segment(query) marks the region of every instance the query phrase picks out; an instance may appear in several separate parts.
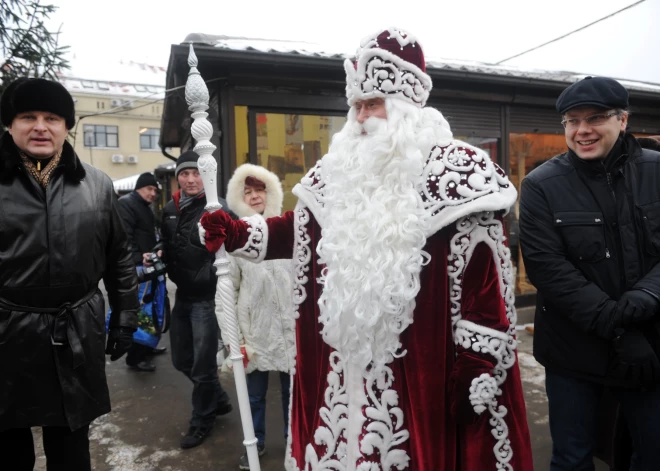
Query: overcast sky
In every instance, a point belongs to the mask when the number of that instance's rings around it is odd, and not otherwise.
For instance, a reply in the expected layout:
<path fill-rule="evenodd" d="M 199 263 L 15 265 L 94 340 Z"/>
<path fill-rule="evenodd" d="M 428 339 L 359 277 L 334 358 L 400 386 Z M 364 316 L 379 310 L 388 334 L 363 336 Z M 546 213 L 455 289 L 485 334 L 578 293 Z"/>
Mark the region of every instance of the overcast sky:
<path fill-rule="evenodd" d="M 98 61 L 122 59 L 167 66 L 171 44 L 178 44 L 191 32 L 274 39 L 286 39 L 332 45 L 332 49 L 354 52 L 362 37 L 385 27 L 394 26 L 410 31 L 421 42 L 428 58 L 464 59 L 493 63 L 576 29 L 633 3 L 638 0 L 425 0 L 419 1 L 323 0 L 185 0 L 115 0 L 111 2 L 88 0 L 41 0 L 60 6 L 51 24 L 62 27 L 61 43 L 69 45 L 78 58 Z M 541 49 L 505 63 L 526 68 L 561 70 L 660 83 L 660 0 L 648 0 L 598 24 Z"/>

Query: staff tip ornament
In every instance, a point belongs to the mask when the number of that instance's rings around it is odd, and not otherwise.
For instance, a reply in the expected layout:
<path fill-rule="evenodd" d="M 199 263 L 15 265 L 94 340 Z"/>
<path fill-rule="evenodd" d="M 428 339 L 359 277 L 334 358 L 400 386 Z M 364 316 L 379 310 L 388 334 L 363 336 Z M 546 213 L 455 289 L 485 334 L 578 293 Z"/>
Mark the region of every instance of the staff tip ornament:
<path fill-rule="evenodd" d="M 186 101 L 191 111 L 198 109 L 207 109 L 210 96 L 208 89 L 197 68 L 198 61 L 192 44 L 190 43 L 188 59 L 188 64 L 190 68 L 185 88 L 185 95 Z"/>

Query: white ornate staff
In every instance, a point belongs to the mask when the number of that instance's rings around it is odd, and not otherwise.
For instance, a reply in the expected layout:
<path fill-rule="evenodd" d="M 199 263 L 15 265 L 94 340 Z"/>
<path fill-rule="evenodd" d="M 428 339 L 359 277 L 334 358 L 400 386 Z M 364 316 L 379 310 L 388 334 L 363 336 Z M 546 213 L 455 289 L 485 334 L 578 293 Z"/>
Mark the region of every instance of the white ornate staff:
<path fill-rule="evenodd" d="M 229 264 L 223 244 L 216 254 L 216 259 L 214 263 L 218 277 L 217 289 L 223 307 L 225 332 L 229 340 L 240 413 L 244 435 L 244 444 L 247 450 L 248 461 L 251 471 L 260 471 L 260 466 L 249 401 L 243 358 L 239 344 L 237 321 L 234 306 L 234 290 L 229 274 Z M 217 194 L 217 164 L 212 154 L 216 147 L 210 141 L 213 134 L 213 127 L 207 119 L 208 113 L 209 94 L 208 89 L 197 68 L 198 61 L 191 43 L 188 61 L 190 68 L 189 74 L 185 89 L 185 98 L 193 117 L 192 134 L 196 142 L 194 150 L 199 156 L 198 166 L 204 185 L 207 201 L 206 210 L 210 212 L 221 209 Z"/>

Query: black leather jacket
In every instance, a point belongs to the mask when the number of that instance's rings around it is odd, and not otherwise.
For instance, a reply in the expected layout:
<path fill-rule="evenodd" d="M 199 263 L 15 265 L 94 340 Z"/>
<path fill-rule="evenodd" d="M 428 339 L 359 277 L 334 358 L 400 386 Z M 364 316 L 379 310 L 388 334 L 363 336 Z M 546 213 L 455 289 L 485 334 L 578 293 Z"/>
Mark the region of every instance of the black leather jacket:
<path fill-rule="evenodd" d="M 103 296 L 97 287 L 102 278 L 114 313 L 109 324 L 134 328 L 137 323 L 136 311 L 138 307 L 136 270 L 128 248 L 126 236 L 117 211 L 117 203 L 111 180 L 101 171 L 81 162 L 70 145 L 65 143 L 60 162 L 45 191 L 24 169 L 11 136 L 6 132 L 0 139 L 0 429 L 48 425 L 80 428 L 111 409 L 105 374 L 105 325 L 106 309 Z M 52 345 L 54 336 L 62 340 L 63 345 Z"/>
<path fill-rule="evenodd" d="M 611 343 L 594 334 L 594 323 L 598 316 L 607 316 L 623 292 L 632 289 L 643 289 L 660 298 L 660 153 L 643 149 L 632 135 L 626 134 L 619 143 L 620 152 L 608 157 L 608 167 L 601 161 L 583 161 L 570 151 L 555 157 L 530 173 L 522 184 L 520 207 L 520 240 L 526 269 L 531 281 L 538 288 L 534 340 L 534 355 L 541 364 L 558 372 L 603 383 L 616 384 L 616 380 L 610 377 Z"/>

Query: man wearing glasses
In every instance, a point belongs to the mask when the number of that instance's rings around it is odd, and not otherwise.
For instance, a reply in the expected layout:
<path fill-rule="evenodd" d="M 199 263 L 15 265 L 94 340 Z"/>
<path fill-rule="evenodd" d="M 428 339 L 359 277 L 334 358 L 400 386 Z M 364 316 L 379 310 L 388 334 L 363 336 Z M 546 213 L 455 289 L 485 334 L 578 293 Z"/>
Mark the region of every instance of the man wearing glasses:
<path fill-rule="evenodd" d="M 607 387 L 619 403 L 633 442 L 632 470 L 660 470 L 660 352 L 660 328 L 657 315 L 660 303 L 660 153 L 642 148 L 635 137 L 625 131 L 629 117 L 627 90 L 614 79 L 587 77 L 564 90 L 555 104 L 562 117 L 568 151 L 555 157 L 531 172 L 522 184 L 520 208 L 520 241 L 527 273 L 538 290 L 535 320 L 534 356 L 546 369 L 546 382 L 553 447 L 551 470 L 594 470 L 592 455 L 601 426 L 599 403 Z"/>

